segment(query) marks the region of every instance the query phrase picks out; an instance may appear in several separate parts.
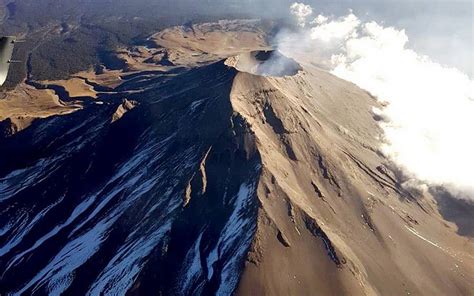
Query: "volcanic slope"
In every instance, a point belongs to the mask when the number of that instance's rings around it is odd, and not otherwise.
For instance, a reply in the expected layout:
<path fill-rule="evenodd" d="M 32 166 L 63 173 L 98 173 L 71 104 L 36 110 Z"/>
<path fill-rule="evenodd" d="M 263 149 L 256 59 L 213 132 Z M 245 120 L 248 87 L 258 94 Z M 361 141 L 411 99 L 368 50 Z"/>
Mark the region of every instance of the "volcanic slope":
<path fill-rule="evenodd" d="M 151 295 L 314 295 L 401 295 L 468 295 L 474 288 L 474 246 L 470 238 L 458 235 L 456 225 L 442 218 L 432 195 L 405 191 L 396 173 L 379 151 L 381 132 L 371 110 L 380 104 L 362 89 L 309 65 L 301 66 L 277 52 L 266 51 L 260 42 L 252 48 L 249 44 L 231 51 L 227 60 L 221 48 L 196 47 L 203 63 L 196 62 L 195 44 L 205 43 L 206 34 L 196 33 L 179 40 L 190 28 L 173 28 L 165 32 L 182 32 L 175 36 L 169 53 L 176 53 L 176 43 L 187 42 L 186 48 L 159 69 L 121 74 L 121 84 L 106 92 L 98 93 L 96 100 L 104 104 L 86 104 L 74 113 L 38 119 L 27 128 L 0 141 L 0 163 L 0 294 Z M 274 56 L 291 66 L 288 72 L 269 65 Z M 227 34 L 228 23 L 203 26 Z M 164 43 L 159 53 L 170 56 Z M 192 30 L 206 32 L 196 25 Z M 257 31 L 254 40 L 261 40 Z"/>
<path fill-rule="evenodd" d="M 317 291 L 322 295 L 452 295 L 468 295 L 473 291 L 474 245 L 471 238 L 457 235 L 457 226 L 444 220 L 438 210 L 435 198 L 428 193 L 408 191 L 403 188 L 397 172 L 379 151 L 381 134 L 376 118 L 371 111 L 373 107 L 382 108 L 374 98 L 354 85 L 308 65 L 298 75 L 282 77 L 264 77 L 240 72 L 234 80 L 231 96 L 233 110 L 245 119 L 255 136 L 256 149 L 261 157 L 262 169 L 257 190 L 259 205 L 257 228 L 238 289 L 240 295 L 311 295 Z"/>

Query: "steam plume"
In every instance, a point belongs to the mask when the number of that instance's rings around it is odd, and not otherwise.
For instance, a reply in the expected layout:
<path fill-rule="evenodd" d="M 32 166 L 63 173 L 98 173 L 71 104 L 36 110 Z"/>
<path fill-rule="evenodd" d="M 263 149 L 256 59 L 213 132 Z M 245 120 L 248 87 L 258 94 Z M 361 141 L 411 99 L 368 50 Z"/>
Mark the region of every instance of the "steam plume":
<path fill-rule="evenodd" d="M 305 27 L 307 17 L 309 17 L 313 12 L 312 7 L 308 5 L 302 3 L 298 3 L 296 2 L 291 5 L 290 10 L 291 10 L 291 14 L 295 16 L 299 25 L 302 27 Z"/>
<path fill-rule="evenodd" d="M 443 66 L 408 48 L 408 38 L 404 30 L 391 27 L 385 27 L 375 22 L 363 22 L 351 12 L 347 15 L 339 18 L 320 15 L 310 22 L 306 22 L 308 15 L 303 19 L 295 7 L 302 7 L 302 3 L 294 3 L 291 12 L 299 22 L 305 21 L 299 33 L 282 33 L 277 39 L 281 51 L 297 59 L 313 58 L 312 62 L 323 66 L 339 77 L 352 82 L 367 90 L 388 106 L 381 110 L 373 110 L 388 121 L 380 123 L 385 133 L 385 142 L 382 147 L 384 153 L 403 169 L 411 179 L 408 183 L 421 182 L 431 185 L 444 186 L 458 197 L 474 199 L 474 81 L 457 69 Z"/>

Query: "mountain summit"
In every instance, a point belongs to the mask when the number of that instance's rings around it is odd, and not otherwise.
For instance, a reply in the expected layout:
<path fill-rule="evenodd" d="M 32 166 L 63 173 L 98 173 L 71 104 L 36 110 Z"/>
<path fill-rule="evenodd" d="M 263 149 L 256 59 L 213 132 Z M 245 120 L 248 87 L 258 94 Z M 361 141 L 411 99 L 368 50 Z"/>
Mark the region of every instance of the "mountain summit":
<path fill-rule="evenodd" d="M 74 81 L 31 81 L 18 87 L 55 97 L 70 112 L 44 115 L 28 114 L 33 118 L 24 129 L 3 134 L 0 143 L 0 165 L 0 294 L 55 295 L 150 295 L 344 295 L 467 295 L 474 290 L 474 245 L 460 226 L 448 221 L 434 193 L 408 190 L 401 186 L 401 176 L 379 150 L 382 133 L 372 107 L 381 108 L 380 103 L 365 91 L 312 65 L 300 64 L 268 46 L 264 34 L 255 21 L 223 21 L 169 28 L 150 37 L 146 45 L 120 49 L 114 54 L 121 71 L 104 65 L 100 70 L 77 74 Z"/>

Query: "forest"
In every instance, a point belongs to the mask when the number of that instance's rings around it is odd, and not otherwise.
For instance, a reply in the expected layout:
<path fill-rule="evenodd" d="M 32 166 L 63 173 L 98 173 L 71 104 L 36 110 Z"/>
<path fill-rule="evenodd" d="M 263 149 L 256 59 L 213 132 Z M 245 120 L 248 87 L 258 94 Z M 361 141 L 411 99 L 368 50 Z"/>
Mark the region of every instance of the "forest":
<path fill-rule="evenodd" d="M 53 0 L 28 0 L 16 1 L 0 0 L 0 35 L 14 35 L 26 42 L 16 44 L 13 58 L 22 62 L 12 66 L 8 79 L 4 86 L 4 90 L 12 88 L 26 78 L 34 80 L 47 80 L 64 79 L 75 73 L 92 68 L 96 65 L 111 62 L 114 50 L 118 47 L 134 45 L 144 41 L 148 36 L 166 27 L 192 22 L 213 21 L 224 18 L 243 18 L 252 16 L 235 8 L 231 9 L 235 4 L 231 1 L 225 4 L 214 1 L 202 1 L 197 10 L 189 6 L 190 1 L 158 1 L 140 0 L 136 1 L 80 0 L 57 1 Z M 220 10 L 206 8 L 222 6 Z M 219 16 L 215 11 L 220 11 Z"/>

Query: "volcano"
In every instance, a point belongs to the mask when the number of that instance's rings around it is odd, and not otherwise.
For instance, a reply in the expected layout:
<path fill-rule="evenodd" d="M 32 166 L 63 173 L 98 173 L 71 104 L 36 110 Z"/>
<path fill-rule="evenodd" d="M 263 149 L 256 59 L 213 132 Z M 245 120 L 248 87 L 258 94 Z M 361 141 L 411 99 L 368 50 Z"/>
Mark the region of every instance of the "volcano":
<path fill-rule="evenodd" d="M 297 295 L 469 295 L 474 289 L 474 243 L 444 216 L 431 192 L 414 192 L 404 188 L 398 172 L 379 150 L 382 132 L 371 110 L 381 104 L 367 92 L 312 65 L 302 65 L 267 46 L 259 31 L 243 30 L 235 21 L 215 24 L 192 25 L 192 29 L 180 27 L 166 29 L 149 39 L 156 46 L 124 49 L 116 55 L 127 65 L 123 72 L 89 73 L 85 80 L 97 95 L 85 99 L 74 112 L 37 117 L 24 129 L 4 134 L 0 140 L 0 231 L 0 294 L 53 295 Z M 64 105 L 73 100 L 67 90 L 55 93 Z M 220 41 L 213 45 L 215 40 L 228 40 L 224 47 Z"/>

